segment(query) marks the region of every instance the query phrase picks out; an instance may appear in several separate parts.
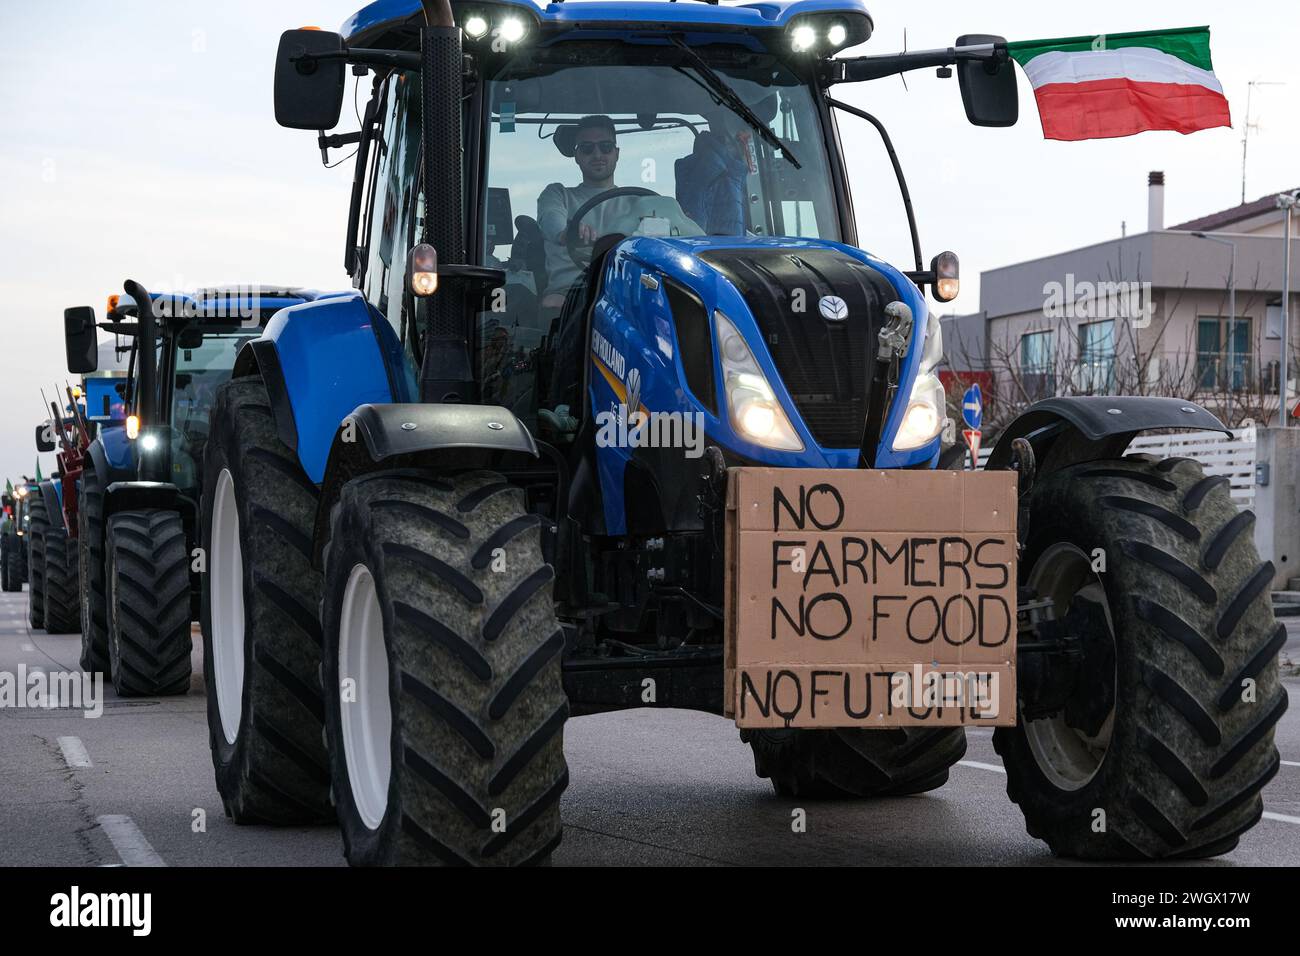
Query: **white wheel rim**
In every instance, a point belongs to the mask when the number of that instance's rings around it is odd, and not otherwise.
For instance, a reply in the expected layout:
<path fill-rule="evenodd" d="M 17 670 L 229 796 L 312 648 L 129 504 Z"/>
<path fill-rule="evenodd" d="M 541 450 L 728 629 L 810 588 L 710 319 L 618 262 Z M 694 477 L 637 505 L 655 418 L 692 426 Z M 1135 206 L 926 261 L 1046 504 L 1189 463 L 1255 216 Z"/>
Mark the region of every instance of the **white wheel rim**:
<path fill-rule="evenodd" d="M 357 564 L 352 569 L 345 590 L 340 618 L 339 653 L 339 681 L 352 679 L 355 692 L 340 697 L 342 737 L 346 768 L 353 800 L 362 822 L 372 831 L 378 828 L 386 813 L 391 774 L 392 718 L 389 688 L 389 672 L 381 612 L 373 577 L 365 565 Z M 342 693 L 342 688 L 327 688 L 326 693 Z"/>
<path fill-rule="evenodd" d="M 239 518 L 232 476 L 228 469 L 223 469 L 216 482 L 212 515 L 212 541 L 209 562 L 211 614 L 215 688 L 223 734 L 228 744 L 235 744 L 241 720 L 244 673 L 245 620 L 243 567 L 239 528 Z"/>
<path fill-rule="evenodd" d="M 1057 789 L 1073 792 L 1082 789 L 1095 777 L 1104 761 L 1114 727 L 1115 715 L 1114 694 L 1112 707 L 1096 736 L 1089 737 L 1067 723 L 1063 713 L 1044 719 L 1024 722 L 1025 738 L 1040 770 Z M 1050 547 L 1036 562 L 1028 581 L 1037 596 L 1053 599 L 1057 616 L 1064 615 L 1073 596 L 1078 593 L 1101 604 L 1113 641 L 1114 624 L 1105 591 L 1092 569 L 1090 557 L 1075 546 L 1063 543 Z"/>

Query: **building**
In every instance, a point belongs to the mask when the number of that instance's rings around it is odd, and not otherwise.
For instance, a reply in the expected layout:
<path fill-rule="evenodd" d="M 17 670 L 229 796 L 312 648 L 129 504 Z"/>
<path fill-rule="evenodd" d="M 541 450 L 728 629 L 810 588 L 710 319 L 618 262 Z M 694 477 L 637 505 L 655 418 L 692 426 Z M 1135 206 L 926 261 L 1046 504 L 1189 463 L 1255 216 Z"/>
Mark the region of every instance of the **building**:
<path fill-rule="evenodd" d="M 1281 336 L 1284 212 L 1273 195 L 1178 225 L 1164 226 L 1164 173 L 1149 174 L 1148 231 L 981 273 L 980 313 L 944 319 L 945 345 L 951 370 L 987 368 L 996 382 L 998 416 L 993 429 L 1035 400 L 1057 394 L 1136 394 L 1169 395 L 1199 401 L 1233 424 L 1276 422 Z M 1300 269 L 1300 216 L 1293 215 L 1291 262 L 1291 405 L 1295 404 L 1299 328 L 1295 324 Z M 1229 319 L 1235 249 L 1235 321 Z"/>

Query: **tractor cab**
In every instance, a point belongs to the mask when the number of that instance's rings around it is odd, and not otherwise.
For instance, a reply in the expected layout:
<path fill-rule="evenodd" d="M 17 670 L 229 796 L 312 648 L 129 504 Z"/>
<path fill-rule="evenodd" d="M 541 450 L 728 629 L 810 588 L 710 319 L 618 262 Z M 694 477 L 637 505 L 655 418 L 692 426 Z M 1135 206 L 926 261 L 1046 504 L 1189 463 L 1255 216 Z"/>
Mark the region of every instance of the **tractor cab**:
<path fill-rule="evenodd" d="M 122 434 L 102 435 L 110 465 L 135 471 L 142 479 L 169 482 L 187 497 L 197 497 L 202 452 L 206 442 L 208 416 L 218 387 L 230 377 L 239 351 L 245 342 L 257 337 L 275 311 L 310 300 L 314 295 L 288 286 L 251 286 L 206 287 L 187 294 L 149 294 L 151 317 L 142 323 L 138 300 L 129 293 L 109 296 L 105 321 L 96 323 L 89 307 L 67 310 L 65 319 L 70 370 L 83 369 L 87 419 L 124 426 Z M 104 356 L 109 349 L 124 364 L 120 369 L 103 369 Z M 98 329 L 115 334 L 116 342 L 90 345 Z"/>
<path fill-rule="evenodd" d="M 835 365 L 836 389 L 809 380 L 796 399 L 820 423 L 832 403 L 848 403 L 849 415 L 813 435 L 801 420 L 788 423 L 804 443 L 855 451 L 862 439 L 870 388 L 865 368 L 849 368 L 849 353 L 864 353 L 884 323 L 883 305 L 928 287 L 941 302 L 957 295 L 957 257 L 946 252 L 924 269 L 909 200 L 905 202 L 916 260 L 905 273 L 876 269 L 860 251 L 835 113 L 858 114 L 878 129 L 906 200 L 906 187 L 884 127 L 873 117 L 828 95 L 834 83 L 915 69 L 929 60 L 839 57 L 871 36 L 873 21 L 861 3 L 811 1 L 738 5 L 589 2 L 546 6 L 515 0 L 446 4 L 465 69 L 446 76 L 422 68 L 418 50 L 428 2 L 381 0 L 356 13 L 337 35 L 306 28 L 282 36 L 276 76 L 276 111 L 281 125 L 318 130 L 321 150 L 359 144 L 344 260 L 355 285 L 386 321 L 422 399 L 505 406 L 529 431 L 562 448 L 572 444 L 590 422 L 586 343 L 600 293 L 627 320 L 643 322 L 648 345 L 668 365 L 686 358 L 695 386 L 713 392 L 727 375 L 697 351 L 711 329 L 692 330 L 690 352 L 672 335 L 714 300 L 695 287 L 706 278 L 743 284 L 769 312 L 817 305 L 837 280 L 826 271 L 849 273 L 861 291 L 850 320 L 832 333 L 773 313 L 752 331 L 742 315 L 737 330 L 790 343 L 787 365 Z M 1015 86 L 1000 38 L 981 36 L 927 56 L 936 63 L 959 62 L 962 94 L 971 122 L 999 126 L 1015 120 Z M 424 302 L 410 285 L 415 247 L 459 219 L 455 241 L 437 250 L 443 289 Z M 345 64 L 371 73 L 369 101 L 357 133 L 326 134 L 338 122 Z M 422 106 L 424 89 L 437 99 L 462 90 L 458 131 L 429 121 L 444 105 Z M 705 393 L 684 409 L 737 428 L 743 417 L 725 414 L 726 397 Z M 463 351 L 427 350 L 423 332 L 434 325 L 463 342 Z M 463 215 L 448 215 L 444 185 L 461 178 Z M 425 180 L 437 181 L 437 222 L 425 224 Z M 441 159 L 454 135 L 459 177 Z M 918 327 L 937 346 L 937 325 L 917 314 Z M 759 450 L 742 432 L 732 444 L 739 455 Z M 937 431 L 921 440 L 926 460 L 937 455 Z M 818 341 L 805 349 L 793 343 L 810 331 Z M 942 422 L 941 403 L 926 419 Z"/>
<path fill-rule="evenodd" d="M 542 410 L 541 430 L 559 442 L 570 437 L 553 410 L 579 411 L 580 347 L 585 315 L 593 303 L 594 282 L 615 245 L 624 238 L 647 237 L 670 241 L 720 236 L 743 241 L 777 236 L 836 241 L 852 230 L 847 206 L 840 206 L 822 117 L 806 66 L 732 40 L 685 54 L 666 39 L 656 43 L 584 40 L 580 34 L 546 45 L 523 45 L 491 71 L 482 91 L 484 137 L 478 177 L 483 198 L 474 236 L 480 263 L 505 270 L 505 286 L 478 316 L 477 358 L 483 400 L 532 415 Z M 685 242 L 676 246 L 686 256 L 705 246 Z"/>

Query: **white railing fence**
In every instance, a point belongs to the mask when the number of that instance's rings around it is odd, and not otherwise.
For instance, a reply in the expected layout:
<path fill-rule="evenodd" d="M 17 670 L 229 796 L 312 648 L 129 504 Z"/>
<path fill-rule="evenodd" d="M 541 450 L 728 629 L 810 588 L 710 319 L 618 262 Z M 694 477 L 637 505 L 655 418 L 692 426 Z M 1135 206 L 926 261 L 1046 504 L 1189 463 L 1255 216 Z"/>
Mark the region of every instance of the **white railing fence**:
<path fill-rule="evenodd" d="M 1254 426 L 1235 430 L 1231 437 L 1215 431 L 1178 432 L 1160 435 L 1139 435 L 1130 443 L 1128 454 L 1145 453 L 1159 458 L 1180 457 L 1193 459 L 1201 463 L 1208 476 L 1226 476 L 1230 483 L 1230 495 L 1240 509 L 1252 508 L 1255 491 L 1255 464 L 1256 444 Z M 987 446 L 980 449 L 980 466 L 984 466 L 992 448 Z"/>

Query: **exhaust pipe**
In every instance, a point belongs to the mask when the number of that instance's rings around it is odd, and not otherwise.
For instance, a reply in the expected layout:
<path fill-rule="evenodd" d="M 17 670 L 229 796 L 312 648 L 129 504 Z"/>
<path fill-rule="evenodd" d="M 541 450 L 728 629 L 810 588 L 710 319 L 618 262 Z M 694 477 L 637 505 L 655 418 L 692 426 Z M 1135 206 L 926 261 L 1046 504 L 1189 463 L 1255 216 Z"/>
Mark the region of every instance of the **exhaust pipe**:
<path fill-rule="evenodd" d="M 137 362 L 135 390 L 136 414 L 141 424 L 142 447 L 145 432 L 155 426 L 158 407 L 158 387 L 157 353 L 158 329 L 152 301 L 148 291 L 138 282 L 129 279 L 124 282 L 124 290 L 136 302 L 138 311 Z M 168 461 L 160 448 L 159 454 L 137 456 L 139 479 L 147 481 L 168 481 Z"/>
<path fill-rule="evenodd" d="M 424 241 L 434 246 L 439 264 L 462 265 L 466 262 L 462 128 L 463 62 L 460 31 L 454 21 L 449 0 L 421 0 L 426 23 L 421 33 L 421 74 L 423 173 L 425 196 Z M 469 349 L 471 333 L 466 280 L 443 271 L 437 294 L 424 299 L 426 312 L 421 379 L 421 400 L 427 402 L 475 402 L 477 397 Z"/>

